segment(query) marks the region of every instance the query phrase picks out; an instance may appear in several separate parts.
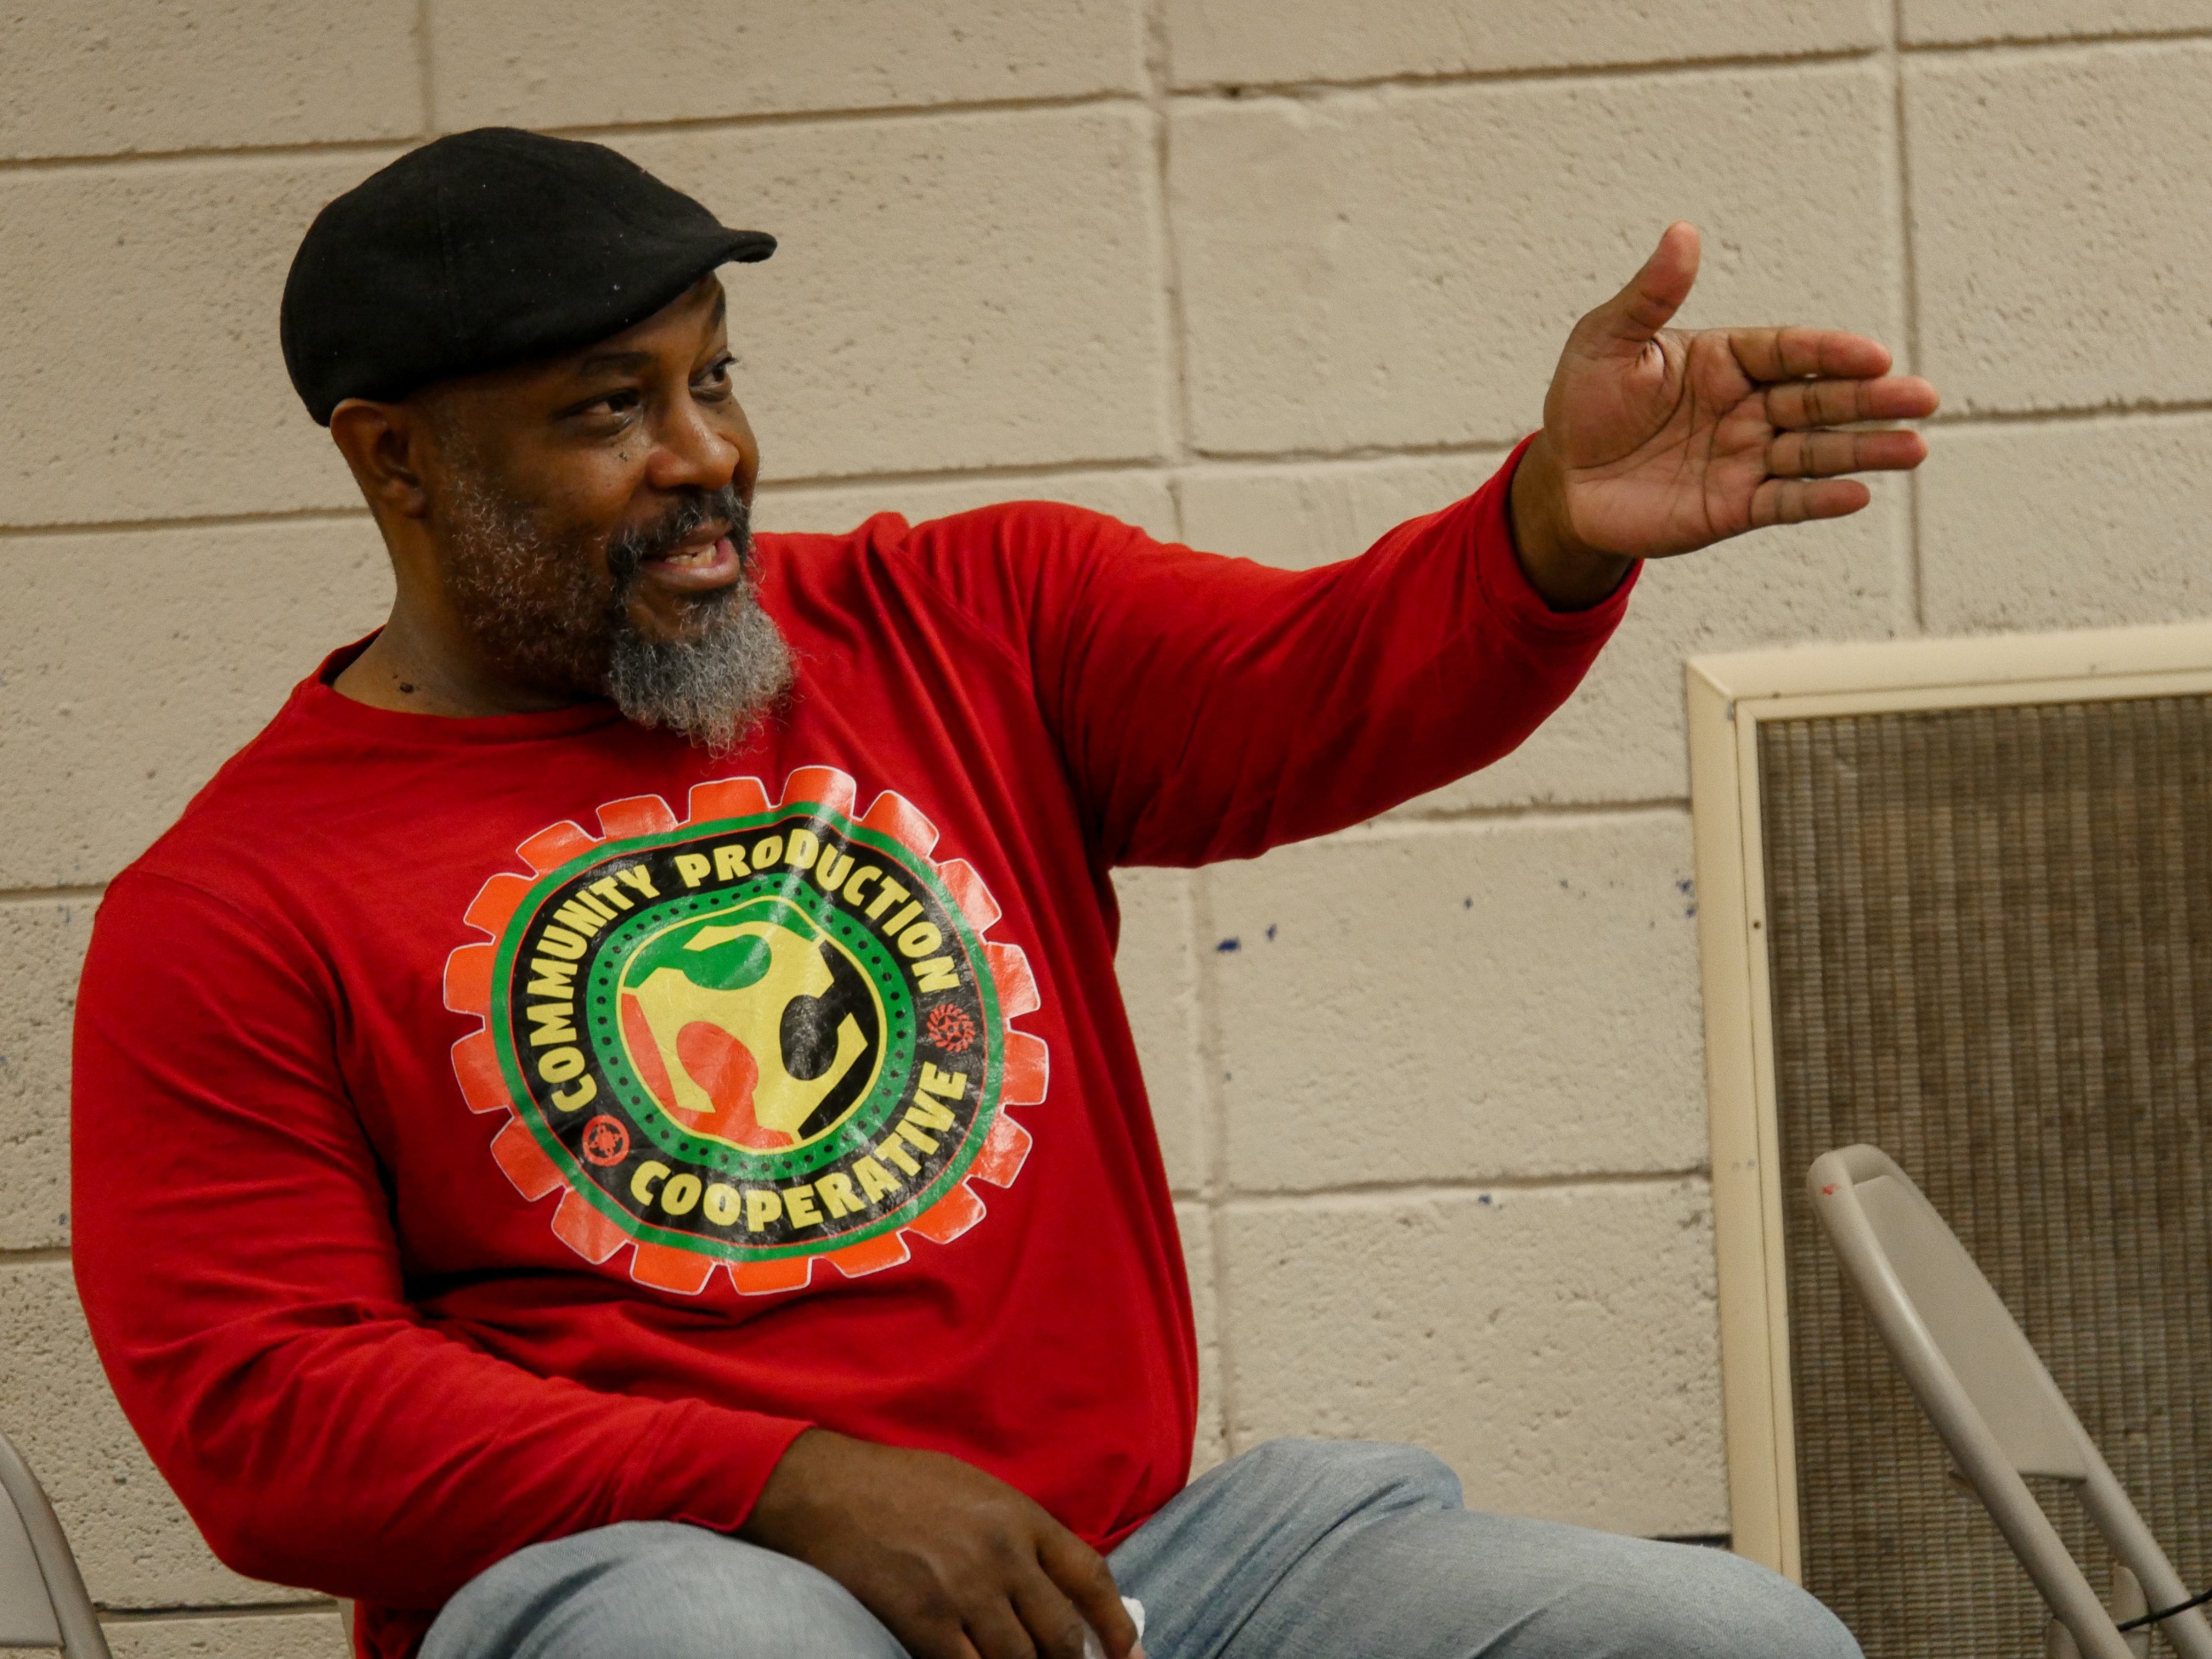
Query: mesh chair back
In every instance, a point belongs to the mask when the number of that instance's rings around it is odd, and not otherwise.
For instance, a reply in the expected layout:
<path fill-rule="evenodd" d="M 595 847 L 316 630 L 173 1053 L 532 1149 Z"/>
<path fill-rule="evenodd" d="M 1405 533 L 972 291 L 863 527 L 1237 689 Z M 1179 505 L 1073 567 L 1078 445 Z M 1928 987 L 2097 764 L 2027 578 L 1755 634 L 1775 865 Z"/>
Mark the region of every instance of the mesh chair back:
<path fill-rule="evenodd" d="M 2022 1474 L 2052 1475 L 2078 1482 L 2085 1509 L 2138 1583 L 2123 1586 L 2125 1600 L 2145 1594 L 2153 1608 L 2177 1607 L 2189 1594 L 2003 1302 L 1942 1218 L 1902 1170 L 1876 1148 L 1858 1145 L 1824 1154 L 1813 1162 L 1807 1180 L 1813 1208 L 1886 1347 L 1967 1479 L 2079 1651 L 2096 1659 L 2130 1659 L 2130 1646 L 2025 1484 Z M 2193 1609 L 2161 1622 L 2181 1659 L 2212 1659 L 2212 1626 Z"/>

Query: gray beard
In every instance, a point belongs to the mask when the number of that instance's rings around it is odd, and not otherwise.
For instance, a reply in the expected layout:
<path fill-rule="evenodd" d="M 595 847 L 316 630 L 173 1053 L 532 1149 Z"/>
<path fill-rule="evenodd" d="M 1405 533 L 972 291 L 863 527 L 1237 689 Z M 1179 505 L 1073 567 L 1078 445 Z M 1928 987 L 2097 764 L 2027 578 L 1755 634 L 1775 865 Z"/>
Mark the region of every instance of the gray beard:
<path fill-rule="evenodd" d="M 445 505 L 446 589 L 464 625 L 499 670 L 536 690 L 603 696 L 635 724 L 674 731 L 720 757 L 741 745 L 792 684 L 792 654 L 772 618 L 761 608 L 748 507 L 733 486 L 686 498 L 653 526 L 618 534 L 607 542 L 607 581 L 595 572 L 580 534 L 560 534 L 530 504 L 508 498 L 479 476 L 457 482 Z M 627 613 L 644 563 L 716 519 L 725 519 L 745 570 L 737 584 L 687 598 L 684 634 L 660 641 L 640 633 Z"/>

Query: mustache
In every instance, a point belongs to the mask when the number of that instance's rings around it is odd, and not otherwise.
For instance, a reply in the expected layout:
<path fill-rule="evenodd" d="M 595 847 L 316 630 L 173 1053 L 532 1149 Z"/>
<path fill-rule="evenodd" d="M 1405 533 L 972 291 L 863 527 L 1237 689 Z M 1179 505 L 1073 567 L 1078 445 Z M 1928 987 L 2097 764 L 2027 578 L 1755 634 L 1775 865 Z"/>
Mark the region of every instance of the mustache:
<path fill-rule="evenodd" d="M 616 532 L 608 541 L 606 561 L 618 594 L 626 592 L 644 561 L 673 552 L 683 541 L 708 526 L 719 522 L 728 524 L 727 535 L 741 560 L 749 560 L 752 547 L 749 508 L 733 480 L 718 490 L 691 490 L 652 524 Z"/>

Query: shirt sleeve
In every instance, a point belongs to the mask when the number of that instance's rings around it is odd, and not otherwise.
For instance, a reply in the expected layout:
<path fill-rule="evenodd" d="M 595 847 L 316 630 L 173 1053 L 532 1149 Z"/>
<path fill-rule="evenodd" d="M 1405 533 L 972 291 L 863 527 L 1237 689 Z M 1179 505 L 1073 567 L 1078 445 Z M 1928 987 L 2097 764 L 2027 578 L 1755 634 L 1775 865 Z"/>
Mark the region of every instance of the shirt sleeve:
<path fill-rule="evenodd" d="M 1290 571 L 1159 543 L 1114 519 L 1042 504 L 1007 511 L 997 527 L 997 557 L 940 563 L 972 619 L 1006 633 L 1028 671 L 1107 863 L 1184 865 L 1257 855 L 1278 844 L 1347 827 L 1508 755 L 1571 694 L 1624 614 L 1633 578 L 1600 606 L 1571 614 L 1553 611 L 1526 580 L 1513 543 L 1507 494 L 1525 442 L 1472 497 L 1393 529 L 1361 557 L 1317 570 Z"/>
<path fill-rule="evenodd" d="M 332 987 L 310 955 L 197 887 L 142 872 L 119 878 L 100 909 L 81 985 L 74 1043 L 73 1098 L 73 1265 L 94 1340 L 126 1415 L 219 1558 L 245 1574 L 401 1608 L 434 1608 L 482 1568 L 529 1543 L 626 1519 L 680 1520 L 726 1532 L 741 1524 L 776 1461 L 805 1424 L 710 1404 L 609 1394 L 526 1372 L 426 1323 L 408 1304 L 380 1168 L 339 1079 Z"/>

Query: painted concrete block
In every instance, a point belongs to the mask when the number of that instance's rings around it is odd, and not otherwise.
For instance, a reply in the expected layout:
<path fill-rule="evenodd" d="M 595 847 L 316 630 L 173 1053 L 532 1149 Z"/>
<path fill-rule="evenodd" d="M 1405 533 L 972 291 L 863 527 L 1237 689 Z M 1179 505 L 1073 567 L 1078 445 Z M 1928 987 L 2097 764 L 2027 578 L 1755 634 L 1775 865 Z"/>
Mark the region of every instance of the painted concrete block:
<path fill-rule="evenodd" d="M 1134 468 L 1086 472 L 906 480 L 902 481 L 783 485 L 764 481 L 757 496 L 755 521 L 759 529 L 837 533 L 851 529 L 878 512 L 895 511 L 913 524 L 1011 500 L 1046 500 L 1083 506 L 1140 526 L 1159 540 L 1177 538 L 1175 510 L 1165 472 Z"/>
<path fill-rule="evenodd" d="M 710 119 L 772 112 L 1078 96 L 1143 88 L 1142 16 L 1134 0 L 1077 0 L 1045 8 L 1010 0 L 955 0 L 918 8 L 889 0 L 816 0 L 804 6 L 685 4 L 685 0 L 569 0 L 525 4 L 517 0 L 443 0 L 431 9 L 439 126 L 448 131 L 483 124 L 571 127 Z"/>
<path fill-rule="evenodd" d="M 1221 1395 L 1220 1314 L 1216 1284 L 1215 1217 L 1208 1207 L 1194 1202 L 1180 1202 L 1176 1208 L 1192 1294 L 1200 1362 L 1200 1387 L 1192 1473 L 1194 1478 L 1228 1455 Z"/>
<path fill-rule="evenodd" d="M 2204 0 L 1901 0 L 1901 39 L 1915 44 L 2018 41 L 2133 35 L 2212 27 L 2212 4 Z"/>
<path fill-rule="evenodd" d="M 1164 319 L 1156 280 L 1156 174 L 1147 115 L 1134 105 L 677 131 L 622 139 L 621 149 L 734 224 L 762 227 L 783 239 L 773 259 L 727 273 L 739 385 L 772 475 L 791 480 L 1150 457 L 1162 449 L 1165 406 Z"/>
<path fill-rule="evenodd" d="M 1200 1018 L 1197 959 L 1188 874 L 1174 870 L 1121 869 L 1113 875 L 1123 921 L 1116 968 L 1131 1024 L 1171 1185 L 1177 1192 L 1194 1193 L 1205 1185 L 1210 1163 L 1199 1041 Z"/>
<path fill-rule="evenodd" d="M 1179 470 L 1173 484 L 1188 542 L 1196 548 L 1291 569 L 1310 569 L 1356 557 L 1406 519 L 1434 512 L 1471 494 L 1500 468 L 1509 451 L 1499 448 L 1469 454 L 1316 463 L 1219 462 Z"/>
<path fill-rule="evenodd" d="M 424 118 L 415 0 L 366 0 L 340 7 L 288 4 L 280 0 L 157 5 L 140 0 L 69 0 L 69 4 L 14 6 L 0 16 L 0 159 L 404 137 L 421 130 Z"/>
<path fill-rule="evenodd" d="M 1314 1190 L 1380 1182 L 1427 1182 L 1701 1168 L 1708 1158 L 1689 821 L 1685 810 L 1660 810 L 1357 831 L 1206 872 L 1214 933 L 1209 963 L 1217 1024 L 1227 1184 L 1232 1192 Z"/>
<path fill-rule="evenodd" d="M 373 526 L 364 517 L 217 527 L 119 531 L 0 539 L 0 580 L 10 597 L 0 616 L 0 771 L 42 780 L 42 787 L 0 794 L 0 888 L 76 886 L 106 880 L 162 831 L 221 762 L 254 733 L 329 651 L 380 624 L 390 602 L 389 568 Z"/>
<path fill-rule="evenodd" d="M 1784 643 L 1882 638 L 1911 626 L 1909 488 L 1895 479 L 1874 479 L 1870 507 L 1848 519 L 1767 530 L 1646 568 L 1621 626 L 1574 695 L 1518 750 L 1494 766 L 1425 797 L 1408 810 L 1416 813 L 1511 804 L 1686 799 L 1688 773 L 1683 679 L 1685 659 L 1699 653 Z"/>
<path fill-rule="evenodd" d="M 1671 219 L 1694 219 L 1707 235 L 1703 276 L 1684 319 L 1689 326 L 1814 322 L 1901 338 L 1901 261 L 1889 142 L 1893 98 L 1875 66 L 1849 63 L 1796 68 L 1538 81 L 1181 104 L 1172 120 L 1170 188 L 1179 251 L 1194 441 L 1205 452 L 1243 455 L 1509 442 L 1532 426 L 1568 328 L 1632 276 Z"/>
<path fill-rule="evenodd" d="M 349 1649 L 340 1617 L 335 1609 L 211 1617 L 136 1619 L 108 1623 L 104 1632 L 114 1659 L 344 1659 Z"/>
<path fill-rule="evenodd" d="M 1712 1243 L 1706 1184 L 1684 1180 L 1509 1191 L 1363 1195 L 1302 1202 L 1233 1203 L 1221 1216 L 1235 1451 L 1283 1434 L 1419 1443 L 1440 1454 L 1461 1476 L 1469 1506 L 1652 1536 L 1727 1530 Z"/>
<path fill-rule="evenodd" d="M 2212 142 L 2212 42 L 2176 42 L 1993 54 L 1944 54 L 1909 60 L 1904 91 L 1923 369 L 1942 388 L 1953 413 L 2200 400 L 2212 396 L 2212 174 L 2200 163 Z"/>
<path fill-rule="evenodd" d="M 1186 87 L 1369 80 L 1395 75 L 1445 76 L 1604 64 L 1651 64 L 1870 49 L 1886 38 L 1887 20 L 1869 0 L 1671 0 L 1630 7 L 1586 0 L 1391 0 L 1356 7 L 1313 0 L 1167 0 L 1167 31 L 1173 81 Z"/>
<path fill-rule="evenodd" d="M 71 1035 L 76 984 L 96 901 L 86 898 L 0 902 L 0 1249 L 35 1249 L 65 1244 L 68 1237 L 68 1099 Z"/>
<path fill-rule="evenodd" d="M 2212 416 L 2192 414 L 1998 426 L 1978 430 L 1938 429 L 1922 485 L 1921 519 L 1924 602 L 1931 631 L 1947 633 L 2158 623 L 2212 615 L 2212 565 L 2207 559 L 2204 496 L 2212 469 Z"/>
<path fill-rule="evenodd" d="M 307 1594 L 241 1577 L 217 1562 L 133 1434 L 105 1382 L 85 1328 L 66 1263 L 0 1263 L 0 1401 L 6 1402 L 6 1430 L 51 1497 L 95 1601 L 105 1607 L 163 1609 L 301 1599 Z"/>
<path fill-rule="evenodd" d="M 0 526 L 91 523 L 358 505 L 359 495 L 326 434 L 308 418 L 285 375 L 278 339 L 279 298 L 293 253 L 319 207 L 389 158 L 386 152 L 348 152 L 275 159 L 216 159 L 0 172 L 0 224 L 7 227 L 7 257 L 0 262 L 0 375 L 15 393 L 0 410 Z"/>
<path fill-rule="evenodd" d="M 1517 751 L 1492 768 L 1409 803 L 1401 813 L 1420 816 L 1493 806 L 1687 798 L 1682 662 L 1694 654 L 1796 641 L 1884 638 L 1910 615 L 1908 493 L 1900 481 L 1875 479 L 1873 505 L 1848 519 L 1770 530 L 1646 569 L 1624 623 L 1574 696 Z M 1476 488 L 1504 458 L 1495 451 L 1479 455 L 1302 465 L 1237 464 L 1185 470 L 1176 482 L 1187 539 L 1195 546 L 1300 569 L 1356 555 L 1401 521 L 1438 510 Z"/>

